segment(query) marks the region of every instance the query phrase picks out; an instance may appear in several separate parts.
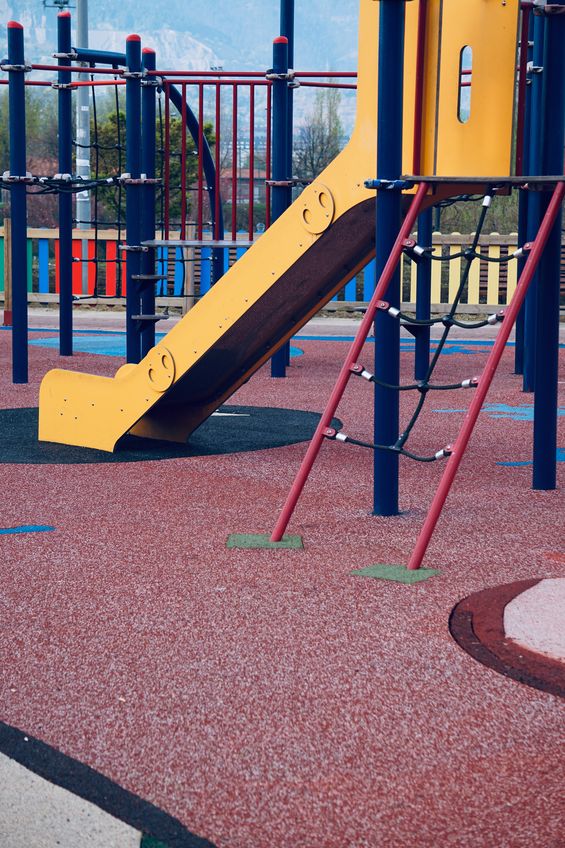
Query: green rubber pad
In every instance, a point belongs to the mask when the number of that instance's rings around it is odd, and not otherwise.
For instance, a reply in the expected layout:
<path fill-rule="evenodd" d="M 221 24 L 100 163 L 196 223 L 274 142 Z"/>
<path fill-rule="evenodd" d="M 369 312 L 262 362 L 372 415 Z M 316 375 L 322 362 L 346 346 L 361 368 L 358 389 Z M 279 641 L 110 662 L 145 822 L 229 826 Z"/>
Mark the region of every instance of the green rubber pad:
<path fill-rule="evenodd" d="M 408 570 L 405 566 L 401 565 L 376 564 L 359 570 L 352 571 L 351 574 L 357 576 L 368 577 L 407 584 L 415 584 L 426 580 L 440 573 L 437 569 L 430 569 L 422 568 L 415 570 Z"/>
<path fill-rule="evenodd" d="M 283 536 L 282 540 L 277 542 L 272 542 L 268 534 L 232 534 L 228 537 L 226 545 L 228 548 L 251 549 L 257 549 L 261 548 L 268 549 L 303 549 L 303 544 L 301 536 L 291 536 L 287 535 Z"/>
<path fill-rule="evenodd" d="M 164 842 L 159 841 L 152 837 L 143 834 L 140 844 L 140 848 L 170 848 Z"/>

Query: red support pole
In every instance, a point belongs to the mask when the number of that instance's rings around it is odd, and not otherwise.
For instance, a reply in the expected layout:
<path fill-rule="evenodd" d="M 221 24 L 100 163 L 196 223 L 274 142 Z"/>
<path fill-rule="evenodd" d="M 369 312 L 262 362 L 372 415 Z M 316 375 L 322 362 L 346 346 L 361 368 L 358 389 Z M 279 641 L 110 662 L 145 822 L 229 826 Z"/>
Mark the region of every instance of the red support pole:
<path fill-rule="evenodd" d="M 181 89 L 181 96 L 182 100 L 181 111 L 181 142 L 180 161 L 181 171 L 180 175 L 181 179 L 181 219 L 180 236 L 182 240 L 186 239 L 187 203 L 187 133 L 186 118 L 187 114 L 186 97 L 186 84 L 182 82 Z"/>
<path fill-rule="evenodd" d="M 170 148 L 170 102 L 168 89 L 169 84 L 165 82 L 165 112 L 164 117 L 165 123 L 164 148 L 164 233 L 167 240 L 170 238 L 170 157 L 171 153 Z"/>
<path fill-rule="evenodd" d="M 535 273 L 553 225 L 565 196 L 565 182 L 561 182 L 555 188 L 549 205 L 535 240 L 532 244 L 530 252 L 511 302 L 505 313 L 505 317 L 489 356 L 448 462 L 408 565 L 408 570 L 417 570 L 420 566 L 440 515 L 492 381 L 531 281 Z"/>
<path fill-rule="evenodd" d="M 249 202 L 248 229 L 249 240 L 253 240 L 254 230 L 254 169 L 255 147 L 255 86 L 252 82 L 250 85 L 250 118 L 249 133 L 250 137 L 249 148 Z"/>
<path fill-rule="evenodd" d="M 272 87 L 270 84 L 267 89 L 266 124 L 266 180 L 272 179 L 271 169 L 272 115 Z M 271 186 L 266 183 L 266 190 L 265 201 L 266 205 L 265 214 L 265 225 L 267 229 L 270 226 L 271 220 Z"/>
<path fill-rule="evenodd" d="M 524 128 L 526 104 L 527 67 L 528 59 L 529 29 L 531 6 L 522 6 L 522 12 L 520 46 L 519 78 L 518 95 L 517 122 L 517 138 L 516 143 L 515 166 L 516 175 L 523 175 L 524 145 Z"/>
<path fill-rule="evenodd" d="M 203 181 L 204 177 L 203 172 L 203 144 L 204 138 L 203 133 L 204 111 L 204 88 L 202 83 L 198 83 L 198 87 L 199 105 L 198 110 L 199 114 L 198 121 L 198 189 L 197 193 L 198 199 L 197 204 L 198 208 L 197 213 L 197 238 L 201 240 L 203 236 Z"/>
<path fill-rule="evenodd" d="M 380 301 L 384 299 L 402 253 L 405 241 L 411 233 L 424 201 L 429 185 L 424 182 L 419 185 L 382 273 L 354 341 L 347 355 L 335 385 L 300 468 L 289 493 L 271 537 L 273 543 L 281 540 L 325 437 L 324 431 L 329 427 L 351 376 L 351 368 L 356 362 L 372 326 Z"/>
<path fill-rule="evenodd" d="M 215 82 L 215 112 L 216 116 L 215 121 L 215 198 L 214 221 L 214 238 L 219 240 L 220 232 L 220 217 L 221 213 L 220 204 L 220 196 L 221 144 L 221 82 Z"/>
<path fill-rule="evenodd" d="M 237 180 L 238 176 L 238 150 L 237 146 L 238 124 L 238 117 L 237 113 L 238 107 L 238 86 L 234 85 L 232 91 L 232 240 L 236 240 L 237 230 L 237 194 L 238 184 Z"/>

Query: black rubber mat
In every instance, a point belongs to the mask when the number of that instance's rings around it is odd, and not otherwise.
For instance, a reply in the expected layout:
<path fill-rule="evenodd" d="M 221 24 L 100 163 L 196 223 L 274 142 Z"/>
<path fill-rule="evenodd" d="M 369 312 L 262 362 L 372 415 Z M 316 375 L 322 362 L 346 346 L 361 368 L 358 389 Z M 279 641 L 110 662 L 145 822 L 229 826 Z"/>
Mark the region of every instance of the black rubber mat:
<path fill-rule="evenodd" d="M 38 441 L 38 408 L 0 409 L 0 463 L 29 464 L 61 464 L 131 462 L 168 459 L 182 457 L 218 455 L 280 447 L 309 440 L 313 434 L 319 420 L 319 414 L 307 411 L 272 408 L 233 406 L 222 406 L 219 415 L 213 415 L 194 432 L 186 444 L 157 441 L 127 435 L 120 441 L 114 453 L 91 449 Z M 332 426 L 339 427 L 339 422 L 333 421 Z"/>

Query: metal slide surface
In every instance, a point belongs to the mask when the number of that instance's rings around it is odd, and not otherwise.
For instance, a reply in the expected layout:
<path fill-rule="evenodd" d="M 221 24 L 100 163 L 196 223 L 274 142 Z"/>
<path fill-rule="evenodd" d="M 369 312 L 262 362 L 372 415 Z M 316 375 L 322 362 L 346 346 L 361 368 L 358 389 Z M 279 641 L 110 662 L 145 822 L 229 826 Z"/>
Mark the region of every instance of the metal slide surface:
<path fill-rule="evenodd" d="M 366 264 L 374 250 L 374 192 L 364 188 L 364 181 L 376 177 L 377 53 L 379 2 L 360 0 L 357 119 L 349 145 L 227 273 L 138 365 L 125 365 L 111 378 L 60 370 L 49 371 L 40 387 L 39 439 L 111 451 L 126 433 L 157 439 L 184 442 L 192 432 L 350 279 Z M 405 125 L 407 138 L 413 128 L 417 11 L 416 4 L 408 4 L 405 56 Z M 437 50 L 436 38 L 443 39 L 433 14 L 437 0 L 432 0 L 429 13 L 432 26 L 431 51 Z M 508 56 L 513 78 L 515 34 L 508 26 Z M 427 99 L 436 91 L 436 74 L 430 71 L 423 90 Z M 499 168 L 485 157 L 484 167 L 504 175 L 504 164 Z M 411 172 L 410 145 L 405 160 L 405 172 Z M 453 86 L 459 86 L 457 62 Z M 452 46 L 458 57 L 459 43 Z M 501 51 L 500 31 L 497 48 Z"/>

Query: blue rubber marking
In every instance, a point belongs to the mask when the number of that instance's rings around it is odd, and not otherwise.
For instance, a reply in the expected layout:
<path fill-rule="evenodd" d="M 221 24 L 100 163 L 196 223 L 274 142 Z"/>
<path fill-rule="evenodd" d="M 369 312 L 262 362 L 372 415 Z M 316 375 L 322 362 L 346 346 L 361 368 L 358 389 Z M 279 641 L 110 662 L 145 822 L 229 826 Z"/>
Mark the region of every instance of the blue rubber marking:
<path fill-rule="evenodd" d="M 516 406 L 511 406 L 503 404 L 491 403 L 484 406 L 482 411 L 492 418 L 503 418 L 518 421 L 523 421 L 530 422 L 534 420 L 534 404 L 523 404 Z M 467 411 L 463 409 L 437 409 L 433 412 L 446 413 L 459 413 Z M 558 417 L 565 417 L 565 408 L 558 408 L 557 413 Z"/>
<path fill-rule="evenodd" d="M 14 528 L 4 528 L 0 529 L 0 535 L 19 534 L 37 532 L 47 532 L 54 531 L 56 528 L 52 526 L 44 525 L 22 525 Z"/>
<path fill-rule="evenodd" d="M 80 352 L 125 358 L 126 354 L 126 333 L 100 333 L 78 336 L 73 339 L 73 347 L 76 352 Z M 59 345 L 58 337 L 35 339 L 30 341 L 30 345 L 58 349 Z M 295 346 L 290 348 L 291 357 L 301 356 L 304 352 Z M 156 334 L 156 345 L 167 334 Z"/>
<path fill-rule="evenodd" d="M 529 466 L 533 465 L 533 461 L 529 460 L 530 461 L 510 461 L 506 462 L 502 461 L 496 463 L 497 465 L 505 467 L 520 467 Z M 556 462 L 565 462 L 565 448 L 557 448 L 556 455 Z"/>
<path fill-rule="evenodd" d="M 108 356 L 125 357 L 126 353 L 126 339 L 125 334 L 117 336 L 106 336 L 94 335 L 73 337 L 73 348 L 75 352 L 80 352 L 107 355 Z M 52 338 L 47 338 L 37 339 L 30 341 L 30 345 L 54 349 L 58 349 L 59 345 L 59 340 L 56 336 Z"/>
<path fill-rule="evenodd" d="M 471 355 L 484 351 L 484 349 L 492 347 L 494 341 L 484 340 L 475 340 L 471 341 L 458 341 L 448 342 L 442 351 L 442 355 L 464 354 Z M 305 335 L 299 334 L 294 338 L 298 341 L 327 341 L 351 343 L 355 340 L 355 336 Z M 400 351 L 413 351 L 415 347 L 415 339 L 400 339 Z M 366 338 L 366 343 L 370 344 L 374 344 L 374 336 Z M 432 354 L 437 348 L 437 344 L 432 342 L 430 348 Z M 515 346 L 514 342 L 508 342 L 507 347 L 511 348 Z"/>

